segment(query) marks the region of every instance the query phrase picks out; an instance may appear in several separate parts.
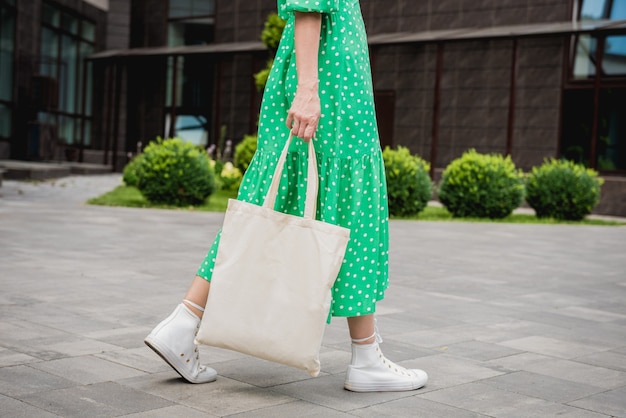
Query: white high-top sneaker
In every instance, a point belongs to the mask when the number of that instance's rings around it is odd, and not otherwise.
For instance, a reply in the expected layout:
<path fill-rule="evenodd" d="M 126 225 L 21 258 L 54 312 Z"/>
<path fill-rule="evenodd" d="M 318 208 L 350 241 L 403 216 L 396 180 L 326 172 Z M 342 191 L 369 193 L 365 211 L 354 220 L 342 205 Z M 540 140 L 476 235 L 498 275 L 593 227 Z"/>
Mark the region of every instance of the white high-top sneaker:
<path fill-rule="evenodd" d="M 218 373 L 213 369 L 200 364 L 197 346 L 194 341 L 200 326 L 200 318 L 191 311 L 188 307 L 181 303 L 176 308 L 168 317 L 155 327 L 151 333 L 144 340 L 145 344 L 153 350 L 185 379 L 191 383 L 205 383 L 215 381 Z"/>
<path fill-rule="evenodd" d="M 379 346 L 379 340 L 369 344 L 352 344 L 352 359 L 351 363 L 348 367 L 344 388 L 351 391 L 358 392 L 391 391 L 407 391 L 419 389 L 427 384 L 428 376 L 424 371 L 417 369 L 407 369 L 396 364 L 385 358 Z"/>

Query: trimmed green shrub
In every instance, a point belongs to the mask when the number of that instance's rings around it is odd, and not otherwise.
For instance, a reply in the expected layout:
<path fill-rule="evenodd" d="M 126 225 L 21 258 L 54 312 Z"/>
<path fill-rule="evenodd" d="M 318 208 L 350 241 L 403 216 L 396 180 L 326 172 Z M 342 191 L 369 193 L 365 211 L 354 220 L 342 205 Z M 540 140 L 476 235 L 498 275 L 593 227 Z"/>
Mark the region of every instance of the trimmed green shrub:
<path fill-rule="evenodd" d="M 242 180 L 242 172 L 230 162 L 226 162 L 223 167 L 219 175 L 219 179 L 221 184 L 220 188 L 223 190 L 238 190 Z"/>
<path fill-rule="evenodd" d="M 257 135 L 246 135 L 240 143 L 235 146 L 234 159 L 234 164 L 241 172 L 245 172 L 247 169 L 257 148 L 257 143 L 258 139 Z"/>
<path fill-rule="evenodd" d="M 151 202 L 179 206 L 201 204 L 215 189 L 215 176 L 208 155 L 190 143 L 179 138 L 165 139 L 158 138 L 155 142 L 150 143 L 144 150 L 139 173 L 138 190 Z"/>
<path fill-rule="evenodd" d="M 132 187 L 138 187 L 141 165 L 143 160 L 143 154 L 139 154 L 133 158 L 128 162 L 124 168 L 123 173 L 123 180 L 126 185 Z"/>
<path fill-rule="evenodd" d="M 545 161 L 541 166 L 533 168 L 526 178 L 526 201 L 535 211 L 538 218 L 552 218 L 562 220 L 581 220 L 592 211 L 599 201 L 600 197 L 600 190 L 603 180 L 599 178 L 597 172 L 573 161 L 551 159 Z"/>
<path fill-rule="evenodd" d="M 258 91 L 262 91 L 265 87 L 273 64 L 273 58 L 275 55 L 281 39 L 286 23 L 287 22 L 283 20 L 275 13 L 270 13 L 264 23 L 264 27 L 261 33 L 261 40 L 265 46 L 269 49 L 271 59 L 267 62 L 266 67 L 254 75 L 255 83 Z"/>
<path fill-rule="evenodd" d="M 255 85 L 258 91 L 263 91 L 267 83 L 272 67 L 274 60 L 272 59 L 267 61 L 266 67 L 253 75 L 255 81 Z"/>
<path fill-rule="evenodd" d="M 276 52 L 279 45 L 286 22 L 279 17 L 277 13 L 270 13 L 267 18 L 264 24 L 264 27 L 261 33 L 261 40 L 266 47 L 270 50 L 273 56 Z"/>
<path fill-rule="evenodd" d="M 441 202 L 454 217 L 475 217 L 497 219 L 503 218 L 511 214 L 521 203 L 524 196 L 524 184 L 521 170 L 517 169 L 509 156 L 505 157 L 497 154 L 481 154 L 472 149 L 450 163 L 444 171 L 439 186 L 438 195 Z"/>
<path fill-rule="evenodd" d="M 399 146 L 396 150 L 386 147 L 383 152 L 383 156 L 387 183 L 388 199 L 389 211 L 392 216 L 408 216 L 415 215 L 422 211 L 426 206 L 432 195 L 432 182 L 429 176 L 430 164 L 424 160 L 417 156 L 411 155 L 409 150 L 405 147 Z"/>

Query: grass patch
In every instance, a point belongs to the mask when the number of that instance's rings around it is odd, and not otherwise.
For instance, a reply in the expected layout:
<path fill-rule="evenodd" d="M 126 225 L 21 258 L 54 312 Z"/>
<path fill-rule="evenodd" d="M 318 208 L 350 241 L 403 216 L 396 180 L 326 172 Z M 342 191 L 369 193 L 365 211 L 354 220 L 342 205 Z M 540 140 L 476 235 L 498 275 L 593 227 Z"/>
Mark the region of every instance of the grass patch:
<path fill-rule="evenodd" d="M 207 199 L 203 205 L 183 207 L 153 204 L 146 200 L 137 188 L 122 185 L 107 193 L 95 198 L 88 200 L 88 204 L 108 206 L 117 206 L 143 208 L 177 209 L 218 212 L 225 212 L 229 198 L 236 198 L 236 191 L 226 191 L 220 190 L 215 192 Z M 428 206 L 417 216 L 401 217 L 392 217 L 392 219 L 405 220 L 434 221 L 475 222 L 511 223 L 528 224 L 561 224 L 584 225 L 600 225 L 607 226 L 626 225 L 624 222 L 595 219 L 587 219 L 580 221 L 561 221 L 547 218 L 541 219 L 531 214 L 513 214 L 503 219 L 493 220 L 482 218 L 454 218 L 444 207 Z"/>
<path fill-rule="evenodd" d="M 117 206 L 141 208 L 178 209 L 217 212 L 225 212 L 229 198 L 236 198 L 236 191 L 226 191 L 220 190 L 215 192 L 201 205 L 180 207 L 176 206 L 150 203 L 141 193 L 136 187 L 122 186 L 117 187 L 113 190 L 102 195 L 88 200 L 88 204 L 108 206 Z"/>
<path fill-rule="evenodd" d="M 585 219 L 581 221 L 565 221 L 548 218 L 538 218 L 533 214 L 513 214 L 502 219 L 472 218 L 456 218 L 448 211 L 443 207 L 431 206 L 427 206 L 422 212 L 415 216 L 405 217 L 392 217 L 392 219 L 396 219 L 428 221 L 444 221 L 467 222 L 482 222 L 505 223 L 532 224 L 560 224 L 583 225 L 600 225 L 607 226 L 626 225 L 624 222 L 614 221 L 599 219 Z"/>

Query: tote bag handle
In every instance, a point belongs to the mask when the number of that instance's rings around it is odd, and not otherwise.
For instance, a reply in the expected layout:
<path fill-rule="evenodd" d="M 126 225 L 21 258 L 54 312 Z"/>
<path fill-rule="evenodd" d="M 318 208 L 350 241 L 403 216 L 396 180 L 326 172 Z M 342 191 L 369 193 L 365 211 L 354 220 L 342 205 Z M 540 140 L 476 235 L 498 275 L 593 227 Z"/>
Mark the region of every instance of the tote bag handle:
<path fill-rule="evenodd" d="M 309 219 L 315 219 L 318 188 L 318 177 L 317 162 L 314 148 L 313 139 L 308 142 L 308 158 L 307 181 L 306 197 L 305 202 L 304 218 Z M 275 205 L 279 186 L 289 147 L 293 137 L 291 132 L 282 151 L 276 166 L 269 189 L 265 197 L 263 207 L 268 208 L 273 210 Z"/>

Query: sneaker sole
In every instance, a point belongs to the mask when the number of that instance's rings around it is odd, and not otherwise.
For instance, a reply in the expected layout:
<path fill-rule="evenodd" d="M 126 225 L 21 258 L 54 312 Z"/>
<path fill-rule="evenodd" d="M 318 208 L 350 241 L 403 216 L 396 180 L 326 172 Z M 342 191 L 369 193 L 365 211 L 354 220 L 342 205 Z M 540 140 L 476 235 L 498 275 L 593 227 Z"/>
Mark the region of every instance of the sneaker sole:
<path fill-rule="evenodd" d="M 354 392 L 385 392 L 404 391 L 408 391 L 417 390 L 424 387 L 427 383 L 425 380 L 424 383 L 420 382 L 414 385 L 413 384 L 409 386 L 405 385 L 372 383 L 363 383 L 357 384 L 346 382 L 344 384 L 344 389 Z"/>

